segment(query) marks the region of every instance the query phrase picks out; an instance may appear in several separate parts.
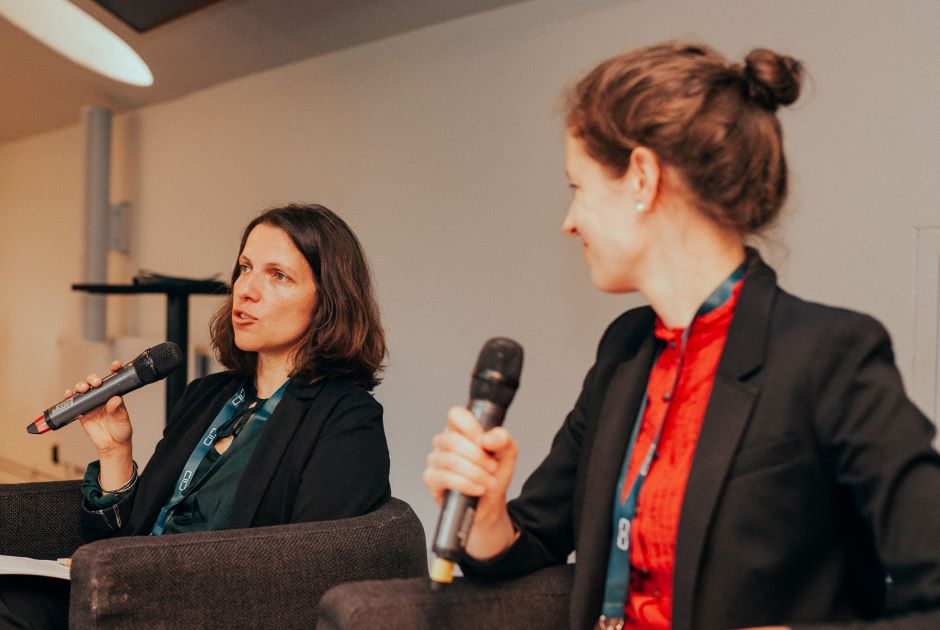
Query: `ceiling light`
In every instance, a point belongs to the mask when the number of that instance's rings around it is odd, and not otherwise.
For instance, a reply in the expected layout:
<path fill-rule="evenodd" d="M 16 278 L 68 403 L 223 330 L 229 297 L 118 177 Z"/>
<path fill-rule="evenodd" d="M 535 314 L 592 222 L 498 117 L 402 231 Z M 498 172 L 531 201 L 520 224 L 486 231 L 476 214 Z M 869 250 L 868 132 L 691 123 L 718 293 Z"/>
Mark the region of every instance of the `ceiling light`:
<path fill-rule="evenodd" d="M 78 64 L 116 80 L 139 86 L 149 86 L 153 84 L 153 76 L 148 66 L 131 47 L 90 15 L 66 0 L 0 0 L 0 14 L 11 22 L 37 39 Z"/>

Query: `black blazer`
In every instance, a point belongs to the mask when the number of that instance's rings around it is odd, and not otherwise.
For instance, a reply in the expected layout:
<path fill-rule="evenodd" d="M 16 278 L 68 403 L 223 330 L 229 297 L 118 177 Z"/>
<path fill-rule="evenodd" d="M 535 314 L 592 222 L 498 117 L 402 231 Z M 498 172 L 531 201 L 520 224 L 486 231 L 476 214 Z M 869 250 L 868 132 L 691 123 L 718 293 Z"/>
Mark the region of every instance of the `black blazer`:
<path fill-rule="evenodd" d="M 805 302 L 779 289 L 773 272 L 753 251 L 713 387 L 690 472 L 677 535 L 672 614 L 673 629 L 718 629 L 759 625 L 832 623 L 841 628 L 855 621 L 906 615 L 891 628 L 940 628 L 940 538 L 932 528 L 940 524 L 940 457 L 931 445 L 934 427 L 905 396 L 886 332 L 874 319 L 856 313 Z M 601 607 L 611 533 L 610 516 L 617 478 L 654 356 L 654 312 L 646 306 L 625 313 L 608 327 L 578 400 L 556 436 L 549 455 L 526 482 L 519 498 L 509 503 L 510 515 L 522 535 L 503 555 L 486 563 L 466 562 L 465 571 L 485 575 L 515 575 L 564 561 L 576 549 L 575 581 L 571 596 L 570 627 L 587 629 L 595 623 Z M 894 584 L 886 600 L 885 580 L 889 575 Z"/>
<path fill-rule="evenodd" d="M 390 498 L 388 450 L 382 420 L 382 407 L 370 394 L 345 379 L 332 379 L 309 385 L 292 381 L 263 430 L 238 486 L 229 527 L 238 528 L 343 518 L 364 514 L 384 504 Z M 148 535 L 162 506 L 167 502 L 188 457 L 227 400 L 236 392 L 244 377 L 224 372 L 191 382 L 171 414 L 163 436 L 132 494 L 126 497 L 112 510 L 95 511 L 83 510 L 82 527 L 86 541 L 110 535 Z"/>

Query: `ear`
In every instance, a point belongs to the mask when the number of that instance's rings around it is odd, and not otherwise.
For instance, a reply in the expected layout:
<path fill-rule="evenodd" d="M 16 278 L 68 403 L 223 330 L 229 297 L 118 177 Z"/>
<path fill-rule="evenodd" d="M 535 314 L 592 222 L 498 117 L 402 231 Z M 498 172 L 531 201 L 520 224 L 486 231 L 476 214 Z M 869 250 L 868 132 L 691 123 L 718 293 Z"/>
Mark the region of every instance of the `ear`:
<path fill-rule="evenodd" d="M 631 191 L 635 196 L 638 210 L 651 208 L 659 195 L 662 172 L 660 161 L 657 155 L 649 147 L 640 146 L 632 149 L 628 168 L 624 176 Z"/>

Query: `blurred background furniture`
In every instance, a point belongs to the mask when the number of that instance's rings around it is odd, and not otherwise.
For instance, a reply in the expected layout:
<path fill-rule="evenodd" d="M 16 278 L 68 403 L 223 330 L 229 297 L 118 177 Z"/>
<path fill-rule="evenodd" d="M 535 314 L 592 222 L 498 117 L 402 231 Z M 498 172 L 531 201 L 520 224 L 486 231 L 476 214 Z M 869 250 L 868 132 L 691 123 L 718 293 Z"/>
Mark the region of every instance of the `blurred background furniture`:
<path fill-rule="evenodd" d="M 0 553 L 47 559 L 73 556 L 69 626 L 79 628 L 146 628 L 216 627 L 239 628 L 313 628 L 317 622 L 319 599 L 331 587 L 347 581 L 413 577 L 426 582 L 426 541 L 420 521 L 407 503 L 394 498 L 371 514 L 342 520 L 153 537 L 121 537 L 81 545 L 78 526 L 81 497 L 79 480 L 71 481 L 0 485 Z"/>
<path fill-rule="evenodd" d="M 442 628 L 450 630 L 478 630 L 482 628 L 510 628 L 551 630 L 568 628 L 568 608 L 575 567 L 570 564 L 546 568 L 523 577 L 499 581 L 480 581 L 469 578 L 458 578 L 438 592 L 432 592 L 428 578 L 382 580 L 342 584 L 329 590 L 321 599 L 318 630 L 362 630 L 372 628 L 387 630 L 428 630 Z"/>

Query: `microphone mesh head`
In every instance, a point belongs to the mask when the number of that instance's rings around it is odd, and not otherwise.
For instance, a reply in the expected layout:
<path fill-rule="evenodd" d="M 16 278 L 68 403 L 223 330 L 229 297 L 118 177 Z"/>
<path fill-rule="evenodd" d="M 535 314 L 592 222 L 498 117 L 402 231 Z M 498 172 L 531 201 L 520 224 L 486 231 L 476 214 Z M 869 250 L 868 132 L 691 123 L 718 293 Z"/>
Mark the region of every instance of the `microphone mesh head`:
<path fill-rule="evenodd" d="M 504 407 L 510 404 L 518 387 L 523 361 L 523 350 L 520 344 L 508 338 L 492 338 L 486 342 L 481 350 L 471 381 L 470 398 L 488 400 Z"/>
<path fill-rule="evenodd" d="M 132 364 L 138 376 L 145 385 L 164 378 L 170 373 L 182 365 L 184 356 L 180 348 L 175 342 L 164 342 L 146 350 L 133 360 Z"/>

